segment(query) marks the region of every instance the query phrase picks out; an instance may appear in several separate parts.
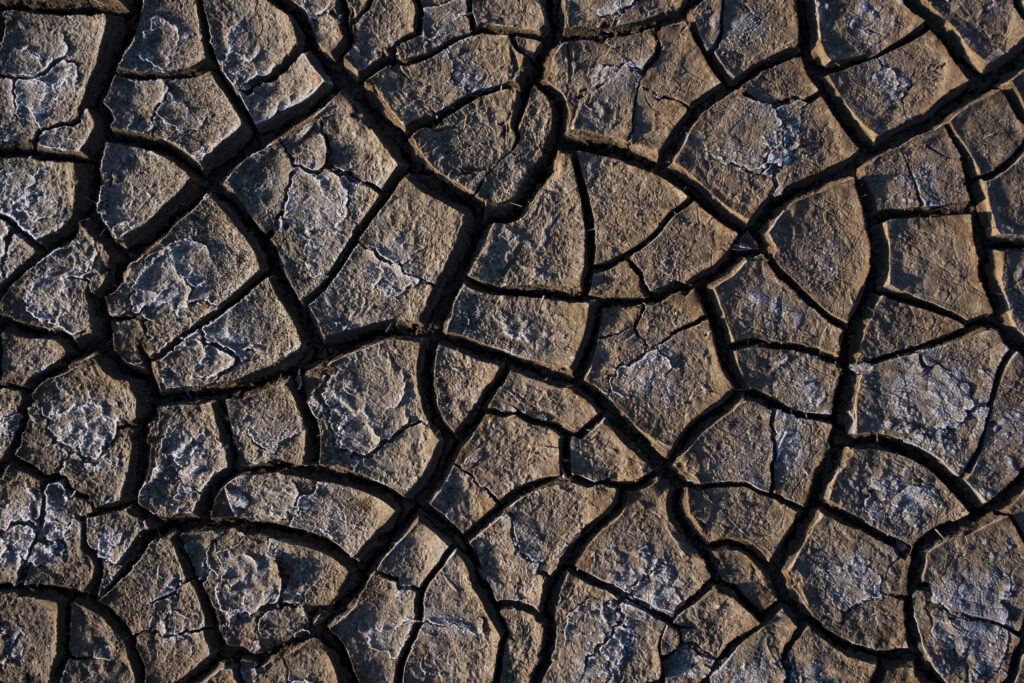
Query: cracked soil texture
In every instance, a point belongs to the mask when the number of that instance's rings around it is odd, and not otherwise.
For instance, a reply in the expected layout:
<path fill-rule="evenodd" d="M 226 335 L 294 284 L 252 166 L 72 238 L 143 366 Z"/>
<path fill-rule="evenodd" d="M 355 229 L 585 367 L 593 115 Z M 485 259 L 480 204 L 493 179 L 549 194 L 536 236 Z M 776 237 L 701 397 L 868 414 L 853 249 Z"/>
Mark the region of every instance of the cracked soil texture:
<path fill-rule="evenodd" d="M 0 681 L 234 683 L 648 681 L 871 683 L 1024 681 L 1024 5 L 1018 0 L 0 0 Z"/>

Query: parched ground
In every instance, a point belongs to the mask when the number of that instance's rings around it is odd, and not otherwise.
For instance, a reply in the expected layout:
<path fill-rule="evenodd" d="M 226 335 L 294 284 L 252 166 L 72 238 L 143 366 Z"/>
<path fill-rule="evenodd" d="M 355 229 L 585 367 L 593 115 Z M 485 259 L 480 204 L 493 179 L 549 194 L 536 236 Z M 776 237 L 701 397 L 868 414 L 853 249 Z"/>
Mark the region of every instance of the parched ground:
<path fill-rule="evenodd" d="M 1024 5 L 1001 0 L 0 0 L 0 682 L 62 682 L 714 681 L 866 683 L 1024 681 L 1024 72 Z"/>

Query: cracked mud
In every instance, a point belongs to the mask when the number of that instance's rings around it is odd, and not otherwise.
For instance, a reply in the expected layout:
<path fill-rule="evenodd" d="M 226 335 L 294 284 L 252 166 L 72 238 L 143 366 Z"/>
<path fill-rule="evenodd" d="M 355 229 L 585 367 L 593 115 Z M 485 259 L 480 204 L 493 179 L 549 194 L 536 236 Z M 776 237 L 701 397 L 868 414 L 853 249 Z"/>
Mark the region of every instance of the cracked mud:
<path fill-rule="evenodd" d="M 1024 681 L 1024 4 L 1006 0 L 65 0 L 0 0 L 0 681 L 237 683 L 643 681 L 871 683 Z"/>

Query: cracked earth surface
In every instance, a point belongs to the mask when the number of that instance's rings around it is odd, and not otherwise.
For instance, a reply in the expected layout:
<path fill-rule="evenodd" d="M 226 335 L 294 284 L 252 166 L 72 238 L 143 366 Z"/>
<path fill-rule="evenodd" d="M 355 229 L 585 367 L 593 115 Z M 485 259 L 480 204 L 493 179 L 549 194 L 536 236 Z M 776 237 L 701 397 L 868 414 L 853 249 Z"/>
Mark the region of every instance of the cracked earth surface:
<path fill-rule="evenodd" d="M 0 681 L 194 681 L 198 682 L 481 681 L 1022 682 L 1024 643 L 1024 5 L 1009 0 L 0 0 Z"/>

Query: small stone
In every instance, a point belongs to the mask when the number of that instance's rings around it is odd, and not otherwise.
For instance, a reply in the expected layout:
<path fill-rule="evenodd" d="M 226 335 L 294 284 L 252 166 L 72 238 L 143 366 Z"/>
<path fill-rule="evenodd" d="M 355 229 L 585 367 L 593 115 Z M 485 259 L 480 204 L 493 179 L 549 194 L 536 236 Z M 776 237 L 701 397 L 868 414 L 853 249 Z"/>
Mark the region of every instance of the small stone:
<path fill-rule="evenodd" d="M 696 298 L 692 295 L 676 295 L 656 304 L 604 309 L 599 326 L 598 340 L 587 380 L 605 394 L 633 424 L 653 440 L 655 447 L 666 453 L 691 421 L 725 396 L 730 386 L 721 368 L 711 335 L 710 327 Z"/>
<path fill-rule="evenodd" d="M 131 444 L 137 412 L 136 388 L 130 383 L 111 374 L 110 364 L 95 354 L 74 363 L 63 373 L 45 381 L 34 390 L 27 416 L 27 426 L 16 455 L 47 474 L 64 476 L 75 489 L 89 497 L 94 504 L 105 505 L 120 501 L 130 465 Z"/>
<path fill-rule="evenodd" d="M 471 541 L 479 560 L 482 576 L 489 584 L 497 600 L 517 600 L 535 607 L 539 606 L 546 581 L 558 566 L 565 551 L 586 527 L 609 508 L 614 498 L 614 490 L 603 487 L 586 487 L 567 481 L 557 481 L 543 487 L 532 489 L 510 505 Z"/>
<path fill-rule="evenodd" d="M 577 565 L 581 570 L 606 583 L 612 584 L 635 599 L 665 614 L 672 614 L 709 579 L 710 575 L 696 548 L 678 534 L 668 516 L 668 496 L 665 491 L 649 487 L 640 492 L 621 514 L 606 525 L 584 548 Z"/>
<path fill-rule="evenodd" d="M 188 174 L 170 159 L 154 151 L 133 146 L 111 143 L 105 147 L 101 164 L 102 183 L 98 203 L 99 214 L 111 233 L 120 243 L 128 245 L 142 241 L 174 211 L 182 198 L 182 192 L 189 180 Z"/>
<path fill-rule="evenodd" d="M 253 532 L 244 533 L 232 528 L 225 531 L 202 531 L 185 533 L 182 539 L 185 551 L 212 604 L 225 644 L 255 653 L 272 650 L 313 629 L 326 617 L 325 611 L 335 598 L 347 575 L 346 569 L 331 556 L 307 546 L 281 540 Z"/>
<path fill-rule="evenodd" d="M 263 281 L 218 317 L 185 337 L 153 363 L 153 370 L 162 391 L 194 390 L 211 387 L 227 387 L 254 381 L 286 365 L 300 352 L 302 344 L 296 326 L 270 279 Z"/>
<path fill-rule="evenodd" d="M 242 463 L 249 467 L 277 464 L 302 464 L 305 459 L 307 436 L 306 427 L 295 395 L 287 381 L 276 381 L 237 397 L 226 399 L 226 409 L 235 445 Z"/>
<path fill-rule="evenodd" d="M 445 325 L 445 332 L 546 367 L 559 372 L 568 372 L 582 343 L 588 306 L 587 304 L 533 297 L 491 294 L 464 287 L 456 297 L 451 315 Z"/>
<path fill-rule="evenodd" d="M 905 647 L 905 631 L 902 593 L 905 589 L 908 559 L 900 556 L 894 548 L 821 512 L 815 512 L 800 548 L 783 569 L 787 584 L 795 591 L 805 608 L 829 630 L 856 645 L 873 649 L 893 649 Z"/>
<path fill-rule="evenodd" d="M 992 310 L 978 275 L 978 257 L 974 246 L 971 215 L 957 214 L 952 215 L 890 220 L 883 225 L 889 245 L 889 270 L 886 285 L 894 291 L 912 296 L 941 308 L 965 320 L 990 314 Z"/>
<path fill-rule="evenodd" d="M 838 99 L 858 122 L 864 135 L 873 141 L 879 136 L 890 133 L 927 114 L 952 91 L 963 85 L 966 79 L 939 40 L 929 31 L 917 38 L 878 57 L 826 76 L 826 80 L 838 95 Z"/>
<path fill-rule="evenodd" d="M 328 540 L 336 545 L 350 557 L 356 557 L 369 540 L 390 520 L 395 511 L 391 505 L 372 495 L 353 487 L 298 474 L 279 472 L 254 472 L 235 476 L 222 487 L 214 502 L 213 517 L 245 520 L 260 524 L 276 524 L 307 532 Z"/>
<path fill-rule="evenodd" d="M 441 344 L 437 350 L 433 373 L 435 398 L 442 418 L 450 429 L 454 431 L 461 427 L 469 415 L 478 405 L 483 394 L 496 378 L 499 368 L 496 364 L 480 359 L 448 344 Z"/>
<path fill-rule="evenodd" d="M 826 488 L 825 499 L 831 504 L 858 517 L 881 532 L 896 537 L 911 547 L 922 536 L 936 526 L 965 516 L 968 512 L 939 479 L 926 468 L 895 453 L 875 448 L 848 448 L 843 450 L 841 462 L 834 477 Z"/>
<path fill-rule="evenodd" d="M 155 419 L 150 425 L 148 438 L 149 452 L 149 473 L 139 492 L 138 498 L 140 505 L 162 518 L 196 517 L 200 512 L 200 501 L 207 497 L 207 489 L 211 481 L 227 469 L 227 451 L 223 444 L 213 402 L 171 405 L 158 408 Z"/>
<path fill-rule="evenodd" d="M 319 460 L 321 464 L 342 469 L 369 478 L 404 494 L 410 490 L 426 470 L 438 441 L 427 421 L 419 394 L 417 363 L 419 348 L 415 343 L 401 340 L 388 340 L 364 347 L 306 371 L 303 378 L 309 409 L 319 425 L 321 439 Z"/>

